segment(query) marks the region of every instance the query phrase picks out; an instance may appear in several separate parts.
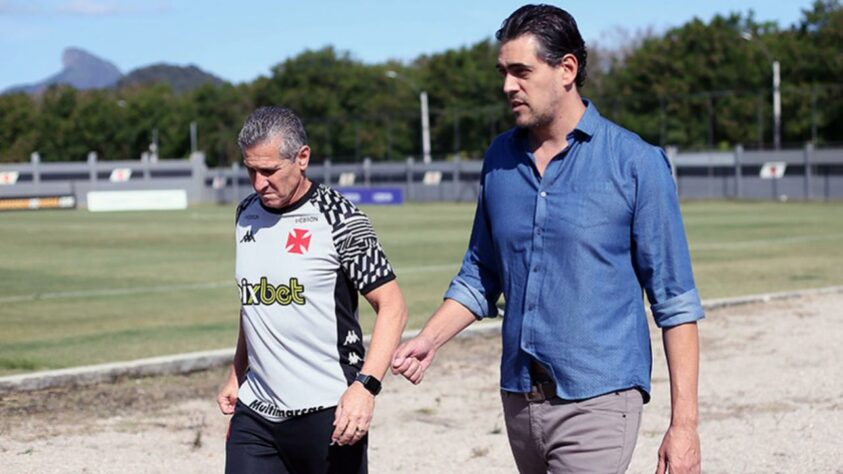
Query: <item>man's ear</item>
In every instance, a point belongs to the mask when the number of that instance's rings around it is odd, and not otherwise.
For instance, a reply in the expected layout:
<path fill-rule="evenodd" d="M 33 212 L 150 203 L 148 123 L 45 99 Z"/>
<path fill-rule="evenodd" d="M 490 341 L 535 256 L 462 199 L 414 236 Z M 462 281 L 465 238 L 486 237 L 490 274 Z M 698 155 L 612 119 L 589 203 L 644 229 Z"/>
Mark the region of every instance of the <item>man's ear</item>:
<path fill-rule="evenodd" d="M 565 87 L 569 87 L 575 83 L 578 72 L 580 66 L 576 57 L 572 54 L 565 54 L 557 67 L 559 68 L 562 78 L 563 84 Z"/>
<path fill-rule="evenodd" d="M 311 153 L 311 148 L 307 145 L 305 145 L 300 148 L 298 155 L 296 157 L 296 164 L 303 170 L 308 167 Z"/>

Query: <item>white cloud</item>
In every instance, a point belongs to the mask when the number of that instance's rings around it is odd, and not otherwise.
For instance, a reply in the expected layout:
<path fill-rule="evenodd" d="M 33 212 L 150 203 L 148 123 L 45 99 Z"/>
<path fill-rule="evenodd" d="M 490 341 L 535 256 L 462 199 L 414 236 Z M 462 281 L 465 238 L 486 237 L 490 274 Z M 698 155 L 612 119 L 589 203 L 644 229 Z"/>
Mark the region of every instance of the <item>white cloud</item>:
<path fill-rule="evenodd" d="M 75 0 L 59 6 L 58 11 L 64 14 L 69 14 L 85 16 L 102 16 L 111 15 L 119 12 L 119 7 L 113 3 L 99 2 L 92 0 Z"/>
<path fill-rule="evenodd" d="M 133 0 L 73 0 L 40 2 L 36 1 L 6 0 L 0 0 L 0 15 L 16 15 L 39 16 L 48 15 L 94 17 L 101 17 L 131 14 L 150 14 L 163 13 L 171 10 L 170 0 L 151 1 Z"/>

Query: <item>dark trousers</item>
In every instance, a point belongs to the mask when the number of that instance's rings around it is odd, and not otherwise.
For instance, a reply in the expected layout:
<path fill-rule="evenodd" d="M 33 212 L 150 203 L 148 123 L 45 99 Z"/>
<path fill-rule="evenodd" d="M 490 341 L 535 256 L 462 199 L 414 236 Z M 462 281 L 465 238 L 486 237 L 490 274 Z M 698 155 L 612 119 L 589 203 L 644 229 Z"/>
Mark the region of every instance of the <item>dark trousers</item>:
<path fill-rule="evenodd" d="M 329 474 L 367 474 L 367 451 L 368 435 L 353 446 L 331 445 L 331 435 L 333 431 L 334 409 L 328 409 L 278 422 L 268 421 L 238 401 L 231 421 L 226 448 L 226 463 L 225 472 L 229 474 L 250 473 Z"/>

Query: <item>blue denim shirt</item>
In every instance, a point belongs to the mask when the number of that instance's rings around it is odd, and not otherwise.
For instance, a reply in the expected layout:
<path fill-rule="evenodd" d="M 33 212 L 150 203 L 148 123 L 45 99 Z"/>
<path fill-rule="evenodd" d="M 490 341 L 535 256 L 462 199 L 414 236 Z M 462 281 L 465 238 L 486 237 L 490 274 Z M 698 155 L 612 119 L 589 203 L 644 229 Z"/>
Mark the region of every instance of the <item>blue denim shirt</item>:
<path fill-rule="evenodd" d="M 649 400 L 652 357 L 642 289 L 646 291 L 656 325 L 664 328 L 702 319 L 704 314 L 693 279 L 689 252 L 669 163 L 662 150 L 645 143 L 641 138 L 603 118 L 589 101 L 586 110 L 576 128 L 567 136 L 568 147 L 550 161 L 543 176 L 539 176 L 525 130 L 513 129 L 496 138 L 486 153 L 481 180 L 481 189 L 468 250 L 459 273 L 444 295 L 464 305 L 478 318 L 497 316 L 496 304 L 502 292 L 507 305 L 502 328 L 501 388 L 513 392 L 530 392 L 529 362 L 532 357 L 554 376 L 558 396 L 564 399 L 583 399 L 626 388 L 639 387 Z"/>

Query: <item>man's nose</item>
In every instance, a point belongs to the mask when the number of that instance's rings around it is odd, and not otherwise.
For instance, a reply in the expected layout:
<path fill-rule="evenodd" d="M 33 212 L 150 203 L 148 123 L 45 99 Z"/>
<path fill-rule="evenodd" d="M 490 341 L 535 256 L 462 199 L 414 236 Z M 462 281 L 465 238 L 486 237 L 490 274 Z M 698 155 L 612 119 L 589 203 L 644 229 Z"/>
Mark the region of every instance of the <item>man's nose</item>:
<path fill-rule="evenodd" d="M 505 94 L 509 97 L 518 90 L 517 80 L 510 74 L 506 74 L 504 77 L 503 85 L 502 89 Z"/>
<path fill-rule="evenodd" d="M 260 190 L 264 188 L 265 187 L 267 183 L 267 179 L 260 173 L 255 173 L 254 183 L 254 187 L 256 190 Z"/>

